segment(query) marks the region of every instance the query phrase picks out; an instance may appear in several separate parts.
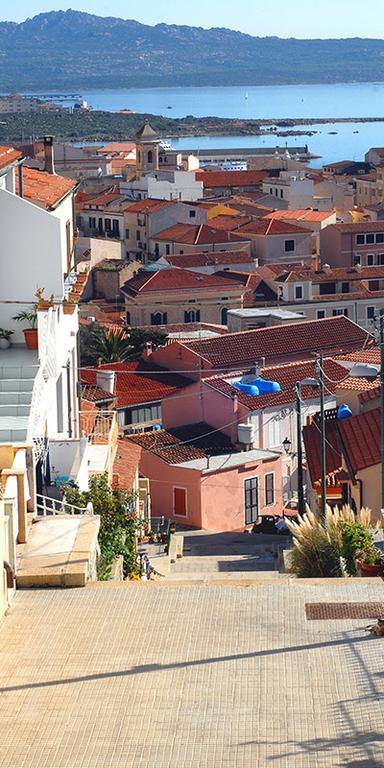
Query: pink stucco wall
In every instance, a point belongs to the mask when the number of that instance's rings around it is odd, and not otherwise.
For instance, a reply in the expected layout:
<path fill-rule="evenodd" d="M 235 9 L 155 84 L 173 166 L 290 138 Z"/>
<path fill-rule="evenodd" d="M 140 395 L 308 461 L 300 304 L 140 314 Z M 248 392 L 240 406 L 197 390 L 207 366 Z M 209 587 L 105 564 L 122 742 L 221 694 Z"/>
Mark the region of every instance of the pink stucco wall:
<path fill-rule="evenodd" d="M 182 391 L 182 398 L 179 393 L 162 401 L 162 415 L 163 425 L 166 429 L 178 427 L 188 424 L 204 422 L 228 435 L 233 443 L 238 441 L 237 424 L 246 422 L 248 417 L 248 409 L 235 400 L 215 390 L 203 381 L 192 384 Z"/>
<path fill-rule="evenodd" d="M 187 377 L 193 380 L 199 380 L 202 370 L 207 371 L 212 371 L 212 365 L 206 361 L 201 361 L 200 357 L 179 343 L 175 342 L 157 350 L 150 356 L 150 362 L 157 364 L 169 370 L 184 372 Z"/>
<path fill-rule="evenodd" d="M 143 450 L 140 465 L 140 473 L 149 478 L 153 516 L 174 517 L 173 500 L 173 487 L 187 488 L 187 517 L 175 517 L 177 522 L 206 530 L 219 531 L 243 530 L 245 526 L 244 507 L 244 481 L 249 478 L 259 477 L 259 514 L 280 514 L 282 507 L 282 481 L 281 458 L 258 464 L 254 462 L 246 464 L 239 468 L 204 475 L 199 471 L 180 468 L 166 463 L 152 454 Z M 273 471 L 275 475 L 275 502 L 273 506 L 265 507 L 264 475 Z"/>

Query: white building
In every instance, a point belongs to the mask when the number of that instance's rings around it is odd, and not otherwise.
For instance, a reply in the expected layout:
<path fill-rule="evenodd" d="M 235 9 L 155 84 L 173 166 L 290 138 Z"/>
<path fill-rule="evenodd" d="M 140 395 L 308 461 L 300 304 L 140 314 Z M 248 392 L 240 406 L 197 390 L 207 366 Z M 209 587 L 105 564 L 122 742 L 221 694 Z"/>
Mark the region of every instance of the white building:
<path fill-rule="evenodd" d="M 196 175 L 194 171 L 163 171 L 154 171 L 129 182 L 121 182 L 120 187 L 121 193 L 125 195 L 130 195 L 137 199 L 153 198 L 159 200 L 173 200 L 193 202 L 203 199 L 203 183 L 196 180 Z"/>

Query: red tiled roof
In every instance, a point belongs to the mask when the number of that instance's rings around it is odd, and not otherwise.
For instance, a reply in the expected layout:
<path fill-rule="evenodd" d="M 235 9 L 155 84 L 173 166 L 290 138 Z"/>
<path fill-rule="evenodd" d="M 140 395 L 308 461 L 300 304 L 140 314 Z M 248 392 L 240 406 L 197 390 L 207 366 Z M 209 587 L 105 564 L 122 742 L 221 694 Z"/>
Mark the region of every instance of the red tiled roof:
<path fill-rule="evenodd" d="M 321 222 L 333 215 L 334 211 L 317 211 L 309 209 L 300 209 L 298 210 L 281 210 L 270 213 L 264 217 L 268 219 L 276 219 L 290 221 L 296 221 Z"/>
<path fill-rule="evenodd" d="M 355 475 L 360 470 L 381 463 L 381 441 L 380 418 L 380 409 L 377 408 L 344 420 L 338 423 L 338 426 L 344 450 L 346 454 L 347 463 Z"/>
<path fill-rule="evenodd" d="M 134 203 L 126 203 L 125 210 L 130 213 L 140 213 L 153 212 L 175 205 L 175 201 L 158 200 L 153 198 L 145 198 L 147 199 L 140 200 Z"/>
<path fill-rule="evenodd" d="M 310 233 L 308 229 L 283 221 L 265 218 L 261 219 L 256 219 L 238 229 L 239 233 L 268 236 L 279 235 L 286 235 L 305 234 L 309 237 Z"/>
<path fill-rule="evenodd" d="M 216 229 L 219 229 L 225 231 L 233 231 L 246 224 L 252 222 L 251 216 L 219 215 L 214 217 L 209 220 L 210 225 Z"/>
<path fill-rule="evenodd" d="M 102 146 L 97 149 L 97 154 L 101 154 L 122 153 L 128 154 L 136 150 L 136 144 L 133 142 L 113 142 L 106 145 Z"/>
<path fill-rule="evenodd" d="M 381 393 L 381 385 L 376 383 L 376 386 L 371 389 L 364 391 L 360 392 L 358 396 L 359 402 L 363 405 L 378 399 Z"/>
<path fill-rule="evenodd" d="M 255 259 L 245 251 L 227 251 L 218 252 L 172 255 L 164 257 L 171 266 L 181 268 L 197 267 L 212 266 L 228 264 L 245 264 L 254 263 Z"/>
<path fill-rule="evenodd" d="M 205 188 L 213 188 L 260 185 L 265 177 L 269 175 L 267 171 L 198 171 L 196 174 L 196 180 L 203 182 Z"/>
<path fill-rule="evenodd" d="M 359 350 L 335 356 L 336 360 L 349 362 L 356 363 L 365 363 L 375 365 L 380 365 L 380 350 L 377 346 L 373 346 L 367 349 Z"/>
<path fill-rule="evenodd" d="M 80 196 L 80 202 L 85 210 L 91 206 L 96 206 L 100 207 L 109 205 L 109 204 L 118 200 L 121 196 L 120 190 L 118 185 L 114 185 L 107 190 L 106 190 L 99 194 L 93 195 L 86 194 L 86 198 Z M 77 200 L 79 199 L 79 192 L 75 199 Z M 82 195 L 85 193 L 80 193 Z"/>
<path fill-rule="evenodd" d="M 114 395 L 107 391 L 96 385 L 90 384 L 85 381 L 80 381 L 81 395 L 82 399 L 93 404 L 94 403 L 99 403 L 109 401 L 109 402 L 114 400 Z M 82 379 L 82 373 L 81 376 Z"/>
<path fill-rule="evenodd" d="M 176 464 L 231 452 L 232 447 L 229 438 L 220 431 L 205 423 L 198 423 L 173 429 L 150 432 L 130 436 L 129 440 L 140 446 L 145 450 L 149 451 L 169 464 Z"/>
<path fill-rule="evenodd" d="M 325 424 L 326 446 L 326 470 L 327 476 L 334 474 L 343 469 L 343 457 L 342 444 L 339 431 L 339 424 L 342 423 L 335 420 L 326 420 Z M 321 478 L 321 450 L 319 426 L 315 423 L 313 423 L 303 428 L 303 437 L 305 448 L 307 463 L 312 483 L 318 483 Z"/>
<path fill-rule="evenodd" d="M 141 455 L 141 447 L 128 439 L 119 439 L 117 443 L 117 449 L 113 467 L 113 476 L 112 485 L 115 490 L 125 490 L 129 492 L 133 489 L 139 466 Z"/>
<path fill-rule="evenodd" d="M 235 287 L 231 279 L 217 274 L 212 275 L 194 272 L 184 269 L 170 267 L 169 269 L 163 269 L 155 272 L 141 271 L 134 277 L 129 280 L 121 287 L 121 291 L 126 294 L 136 296 L 134 295 L 152 294 L 155 292 L 167 292 L 176 290 L 187 291 L 213 290 L 218 291 Z"/>
<path fill-rule="evenodd" d="M 180 375 L 171 373 L 161 368 L 148 364 L 143 361 L 106 364 L 99 366 L 100 369 L 116 371 L 115 395 L 117 402 L 116 406 L 118 409 L 140 404 L 160 401 L 171 394 L 187 385 L 191 382 Z M 83 369 L 81 375 L 82 382 L 96 386 L 96 369 Z"/>
<path fill-rule="evenodd" d="M 337 230 L 342 233 L 354 233 L 359 234 L 380 232 L 384 232 L 384 221 L 373 221 L 375 222 L 367 221 L 369 222 L 349 223 L 339 223 L 328 225 L 332 228 Z"/>
<path fill-rule="evenodd" d="M 373 342 L 373 337 L 356 324 L 343 315 L 314 321 L 308 321 L 229 334 L 222 338 L 200 341 L 186 342 L 182 345 L 201 358 L 206 360 L 214 367 L 252 365 L 262 357 L 285 360 L 289 357 L 299 359 L 307 359 L 316 352 L 322 351 L 334 354 L 362 349 L 369 341 Z"/>
<path fill-rule="evenodd" d="M 152 236 L 154 241 L 160 241 L 180 243 L 195 245 L 199 244 L 203 245 L 213 243 L 240 242 L 243 238 L 230 232 L 225 232 L 217 230 L 207 225 L 177 224 Z"/>
<path fill-rule="evenodd" d="M 357 392 L 361 393 L 365 393 L 371 390 L 376 390 L 378 385 L 376 381 L 368 380 L 365 378 L 361 378 L 349 376 L 337 385 L 337 390 L 344 390 Z M 344 367 L 344 378 L 347 372 Z"/>
<path fill-rule="evenodd" d="M 299 280 L 310 281 L 314 284 L 343 281 L 358 281 L 384 278 L 384 266 L 374 266 L 370 267 L 361 267 L 361 269 L 357 269 L 353 267 L 333 268 L 326 270 L 313 270 L 309 267 L 294 267 L 288 271 L 283 271 L 275 278 L 279 282 L 295 282 Z"/>
<path fill-rule="evenodd" d="M 12 147 L 6 146 L 0 146 L 0 170 L 6 168 L 14 163 L 22 157 L 22 153 Z"/>
<path fill-rule="evenodd" d="M 317 378 L 316 360 L 264 368 L 260 375 L 265 380 L 278 382 L 282 388 L 280 393 L 264 395 L 253 397 L 245 394 L 239 390 L 225 378 L 221 377 L 205 379 L 207 385 L 230 397 L 235 393 L 240 403 L 251 410 L 262 410 L 268 408 L 278 407 L 295 402 L 295 382 L 308 378 Z M 339 381 L 346 377 L 346 369 L 332 360 L 326 359 L 324 363 L 325 375 L 334 381 Z M 312 399 L 318 396 L 312 387 L 301 387 L 302 399 Z M 327 380 L 327 389 L 333 394 L 336 390 L 336 385 Z M 238 376 L 244 375 L 243 370 Z"/>
<path fill-rule="evenodd" d="M 23 167 L 22 173 L 23 181 L 23 194 L 26 199 L 41 204 L 47 209 L 56 207 L 70 192 L 74 190 L 77 184 L 75 180 L 66 178 L 45 172 L 26 167 Z M 18 192 L 18 178 L 16 178 L 16 188 Z"/>

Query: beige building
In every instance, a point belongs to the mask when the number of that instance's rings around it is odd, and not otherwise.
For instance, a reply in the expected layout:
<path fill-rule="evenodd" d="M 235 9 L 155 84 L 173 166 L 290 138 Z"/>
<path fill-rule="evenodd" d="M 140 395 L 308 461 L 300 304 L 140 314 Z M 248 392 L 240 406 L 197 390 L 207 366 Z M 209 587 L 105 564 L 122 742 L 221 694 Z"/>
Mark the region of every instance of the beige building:
<path fill-rule="evenodd" d="M 375 170 L 369 173 L 356 178 L 356 205 L 362 208 L 384 204 L 384 166 L 377 166 Z"/>
<path fill-rule="evenodd" d="M 121 289 L 125 302 L 127 324 L 135 326 L 179 324 L 200 322 L 226 325 L 228 310 L 243 307 L 243 297 L 248 276 L 247 274 L 244 281 L 239 282 L 223 275 L 209 275 L 178 268 L 170 268 L 154 271 L 141 270 L 137 275 L 123 285 Z"/>
<path fill-rule="evenodd" d="M 255 220 L 242 226 L 232 234 L 251 241 L 251 251 L 254 257 L 258 259 L 259 264 L 294 262 L 304 262 L 311 264 L 312 254 L 312 234 L 307 228 L 275 219 L 264 219 Z"/>

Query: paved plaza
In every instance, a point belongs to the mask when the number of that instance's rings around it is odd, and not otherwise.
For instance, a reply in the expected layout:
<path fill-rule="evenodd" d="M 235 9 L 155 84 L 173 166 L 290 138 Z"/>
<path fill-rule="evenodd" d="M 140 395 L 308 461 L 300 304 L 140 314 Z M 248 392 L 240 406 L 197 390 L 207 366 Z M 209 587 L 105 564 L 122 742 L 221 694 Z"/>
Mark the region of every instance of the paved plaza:
<path fill-rule="evenodd" d="M 99 583 L 82 589 L 18 591 L 10 613 L 0 625 L 0 768 L 217 768 L 221 767 L 286 768 L 381 768 L 384 764 L 384 639 L 377 639 L 364 632 L 367 620 L 306 621 L 306 602 L 383 601 L 382 580 L 361 580 L 315 583 L 287 581 L 265 582 L 261 579 L 252 586 L 204 585 Z"/>

